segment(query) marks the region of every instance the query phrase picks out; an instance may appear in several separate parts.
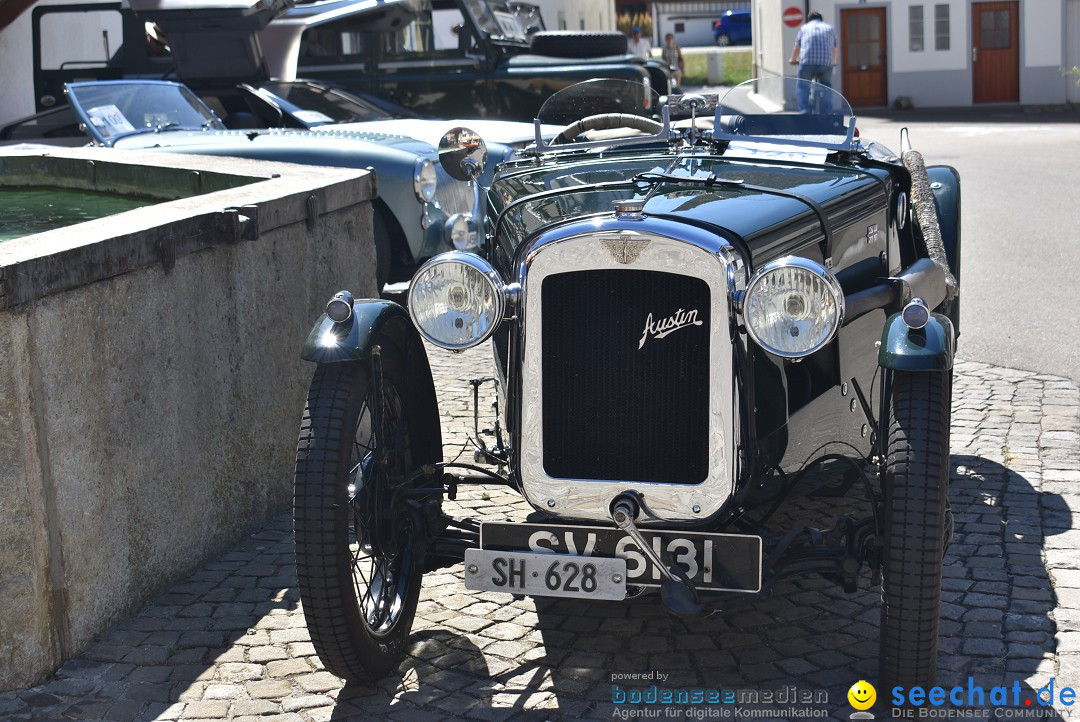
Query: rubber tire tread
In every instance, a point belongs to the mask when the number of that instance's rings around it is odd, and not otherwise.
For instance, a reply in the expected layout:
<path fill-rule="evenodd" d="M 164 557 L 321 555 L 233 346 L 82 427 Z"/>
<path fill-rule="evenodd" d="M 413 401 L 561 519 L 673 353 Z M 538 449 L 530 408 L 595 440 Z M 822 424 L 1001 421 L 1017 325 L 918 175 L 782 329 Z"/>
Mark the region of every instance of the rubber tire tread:
<path fill-rule="evenodd" d="M 348 533 L 347 472 L 355 424 L 368 387 L 368 364 L 360 361 L 319 365 L 310 385 L 298 441 L 294 489 L 294 529 L 297 576 L 303 610 L 313 646 L 327 671 L 355 683 L 381 678 L 397 667 L 403 659 L 419 596 L 422 568 L 413 567 L 403 609 L 393 629 L 386 636 L 374 637 L 363 622 L 354 590 L 347 545 L 341 545 L 339 535 Z M 404 372 L 400 354 L 384 336 L 377 341 L 382 347 L 384 383 L 392 383 L 403 395 Z"/>
<path fill-rule="evenodd" d="M 591 58 L 627 54 L 628 40 L 626 36 L 618 32 L 558 31 L 541 31 L 531 35 L 531 53 L 552 57 L 579 58 Z"/>
<path fill-rule="evenodd" d="M 950 468 L 949 464 L 951 371 L 911 372 L 896 371 L 893 377 L 889 411 L 888 448 L 884 484 L 884 522 L 879 677 L 884 690 L 899 684 L 906 687 L 932 685 L 936 676 L 946 504 Z"/>

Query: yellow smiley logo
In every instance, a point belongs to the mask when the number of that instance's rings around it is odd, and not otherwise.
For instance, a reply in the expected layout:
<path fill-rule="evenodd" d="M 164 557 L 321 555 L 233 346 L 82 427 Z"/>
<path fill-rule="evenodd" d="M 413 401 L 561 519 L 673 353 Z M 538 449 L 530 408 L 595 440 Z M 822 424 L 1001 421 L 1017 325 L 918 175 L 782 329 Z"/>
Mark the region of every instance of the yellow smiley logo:
<path fill-rule="evenodd" d="M 867 710 L 876 702 L 876 690 L 871 684 L 864 680 L 860 680 L 849 689 L 847 696 L 852 707 L 858 710 Z"/>

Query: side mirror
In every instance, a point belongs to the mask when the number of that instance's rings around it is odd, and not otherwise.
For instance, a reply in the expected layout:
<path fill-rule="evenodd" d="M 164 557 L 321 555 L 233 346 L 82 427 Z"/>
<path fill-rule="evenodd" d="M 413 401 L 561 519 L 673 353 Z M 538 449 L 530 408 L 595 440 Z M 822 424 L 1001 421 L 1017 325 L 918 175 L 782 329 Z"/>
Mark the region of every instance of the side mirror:
<path fill-rule="evenodd" d="M 458 127 L 450 130 L 442 138 L 439 144 L 439 161 L 444 170 L 453 178 L 464 181 L 474 181 L 484 170 L 488 156 L 486 145 L 480 135 L 468 128 Z"/>

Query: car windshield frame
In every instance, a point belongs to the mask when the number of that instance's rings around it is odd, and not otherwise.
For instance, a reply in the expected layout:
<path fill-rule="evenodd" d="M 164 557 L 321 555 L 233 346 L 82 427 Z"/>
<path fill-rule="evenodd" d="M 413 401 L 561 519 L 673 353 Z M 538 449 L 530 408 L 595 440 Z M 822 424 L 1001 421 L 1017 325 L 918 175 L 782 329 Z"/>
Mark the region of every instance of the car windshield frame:
<path fill-rule="evenodd" d="M 359 96 L 325 85 L 302 80 L 288 81 L 272 80 L 250 89 L 255 93 L 272 100 L 307 127 L 316 127 L 320 125 L 353 122 L 364 122 L 390 120 L 399 117 L 386 109 Z M 294 93 L 302 94 L 303 98 L 295 98 Z"/>
<path fill-rule="evenodd" d="M 150 132 L 226 130 L 225 126 L 207 105 L 185 85 L 169 81 L 137 80 L 120 80 L 116 81 L 92 81 L 67 84 L 66 91 L 70 103 L 87 134 L 99 145 L 111 146 L 121 138 Z"/>
<path fill-rule="evenodd" d="M 746 143 L 750 142 L 854 152 L 859 145 L 855 137 L 856 117 L 848 102 L 840 93 L 828 86 L 794 77 L 778 76 L 748 80 L 728 90 L 717 102 L 713 124 L 713 140 Z M 806 102 L 807 109 L 799 109 Z"/>

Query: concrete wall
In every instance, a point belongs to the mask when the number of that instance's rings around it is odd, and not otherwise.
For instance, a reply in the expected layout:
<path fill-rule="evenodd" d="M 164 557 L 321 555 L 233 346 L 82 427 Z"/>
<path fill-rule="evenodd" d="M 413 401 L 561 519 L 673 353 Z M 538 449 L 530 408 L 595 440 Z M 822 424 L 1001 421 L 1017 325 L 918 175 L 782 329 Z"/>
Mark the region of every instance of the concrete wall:
<path fill-rule="evenodd" d="M 331 293 L 347 286 L 359 297 L 374 293 L 374 253 L 370 243 L 373 178 L 365 172 L 203 157 L 129 153 L 108 149 L 82 149 L 51 154 L 99 164 L 122 159 L 162 168 L 251 177 L 248 185 L 166 203 L 0 245 L 0 344 L 6 362 L 0 366 L 0 610 L 0 690 L 33 684 L 90 644 L 95 636 L 289 505 L 298 424 L 312 367 L 297 358 L 302 343 Z M 32 246 L 52 252 L 48 259 L 37 258 Z M 225 209 L 243 207 L 247 220 Z"/>

